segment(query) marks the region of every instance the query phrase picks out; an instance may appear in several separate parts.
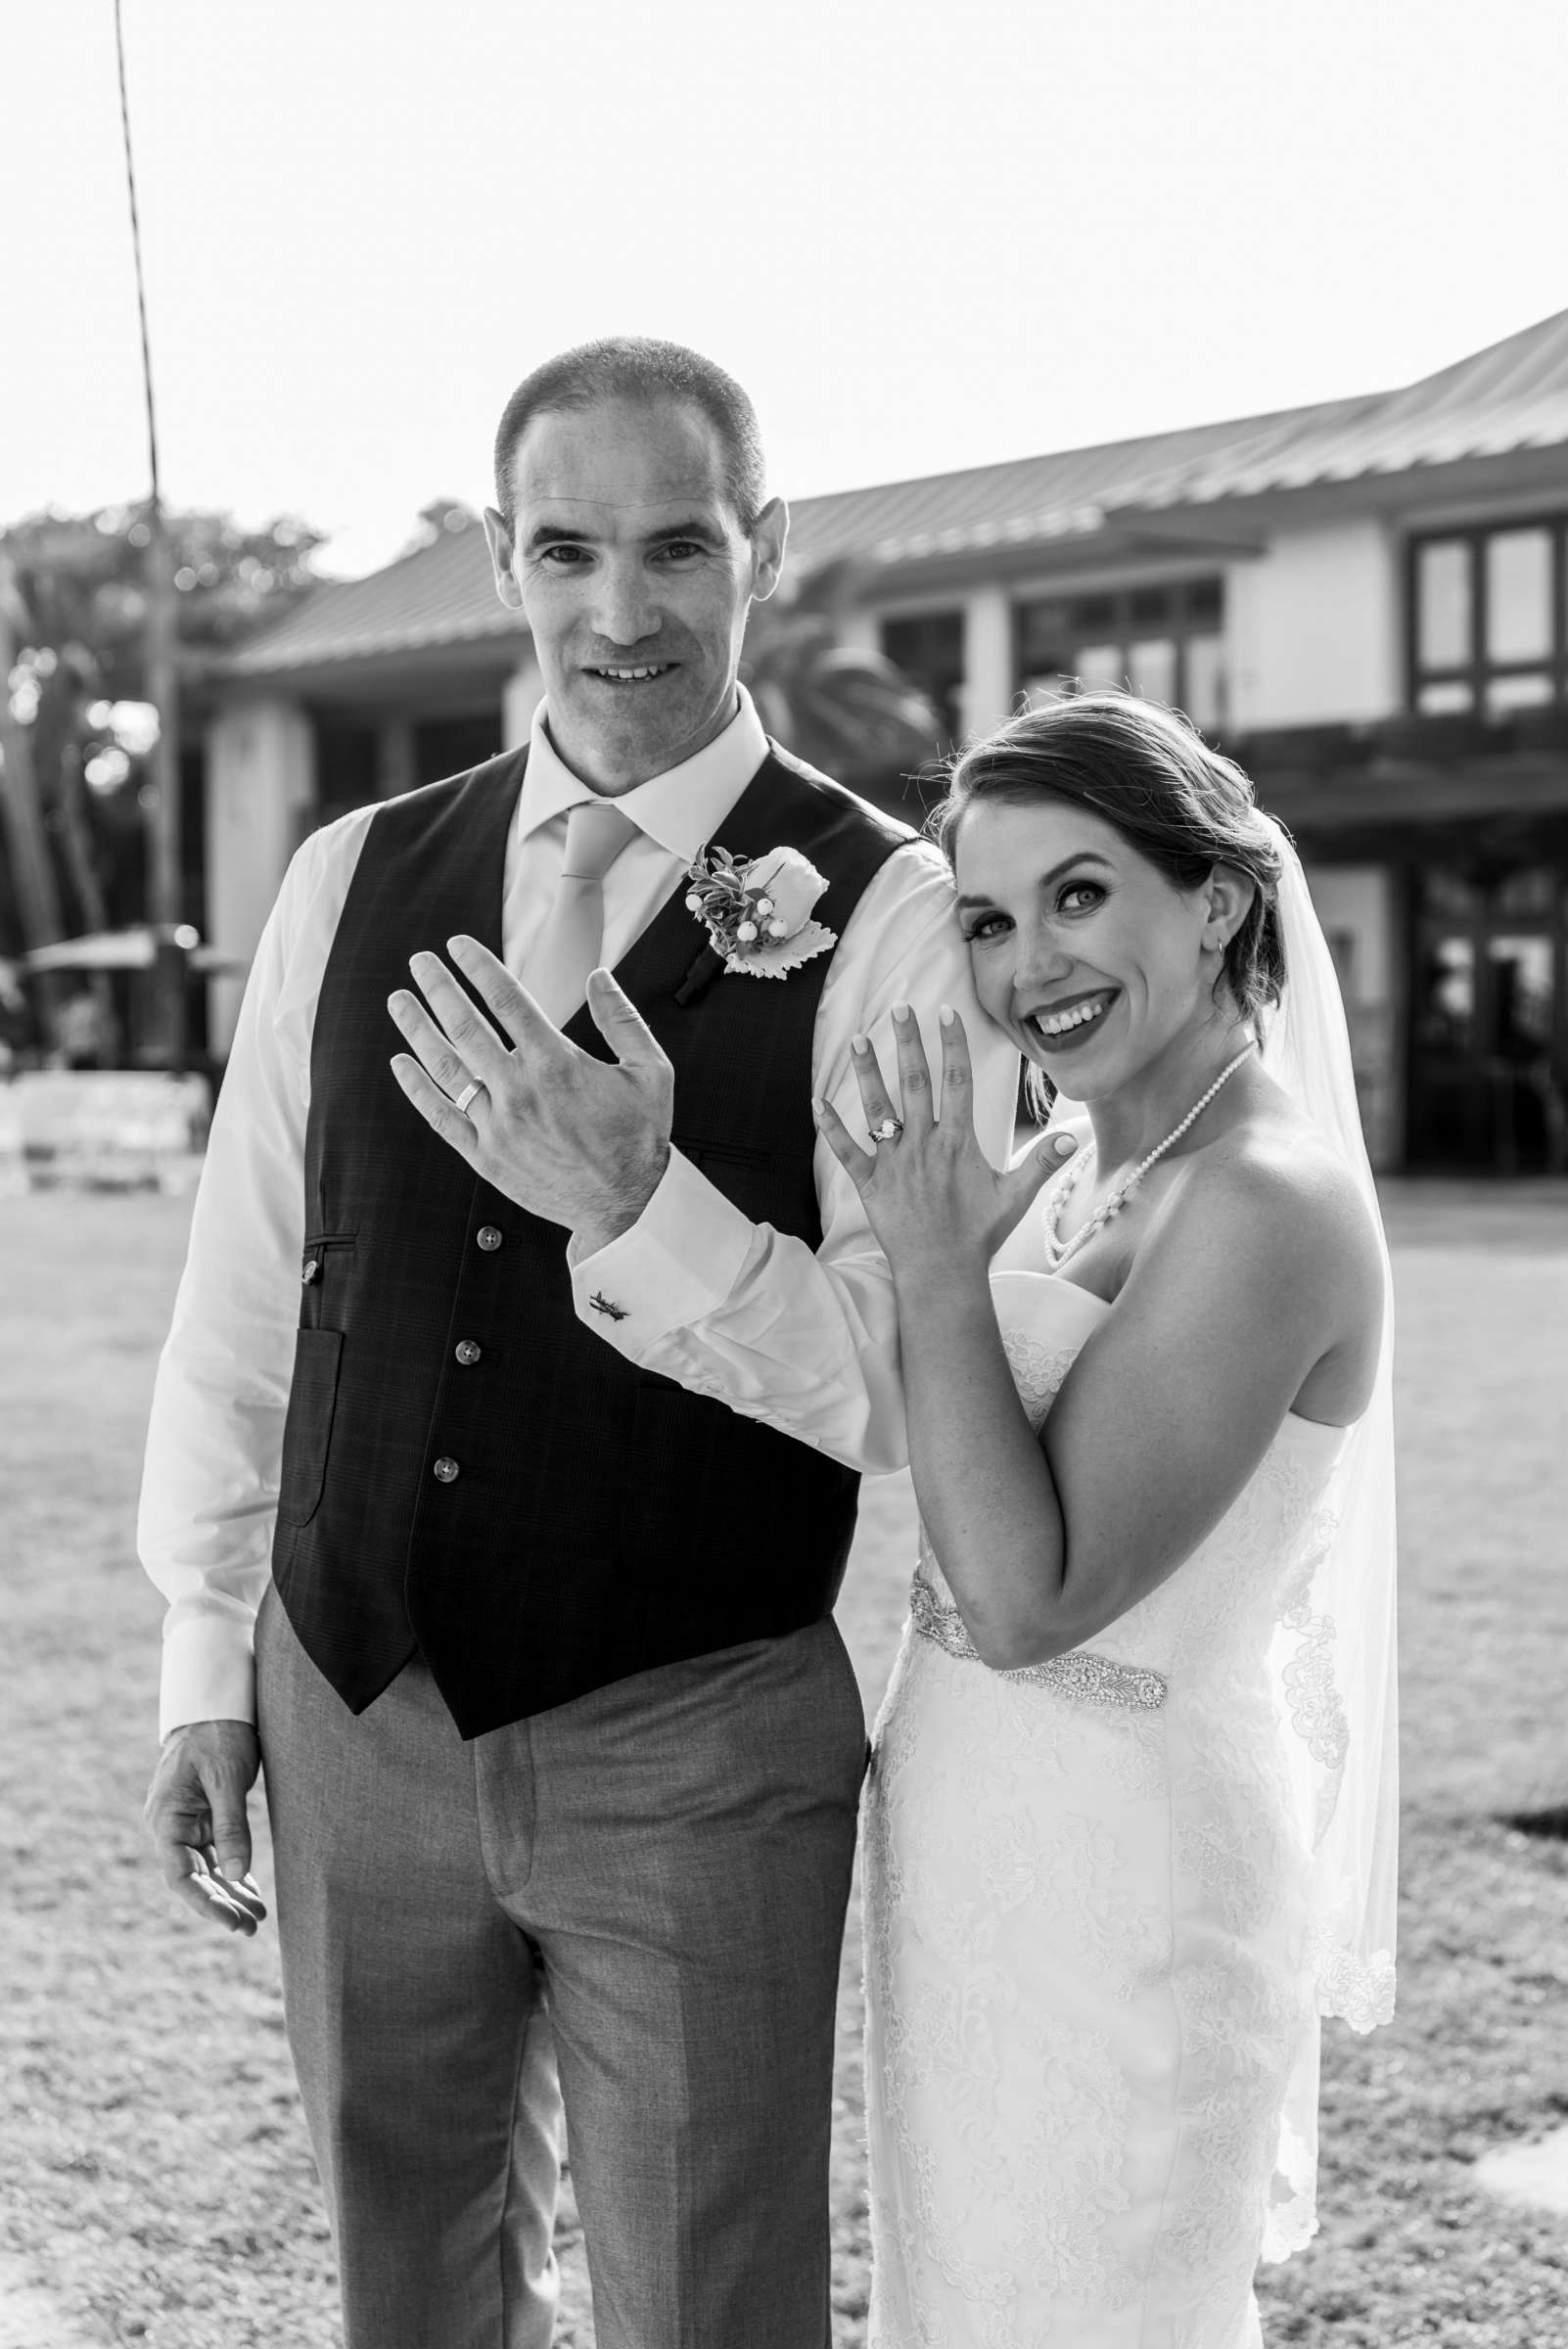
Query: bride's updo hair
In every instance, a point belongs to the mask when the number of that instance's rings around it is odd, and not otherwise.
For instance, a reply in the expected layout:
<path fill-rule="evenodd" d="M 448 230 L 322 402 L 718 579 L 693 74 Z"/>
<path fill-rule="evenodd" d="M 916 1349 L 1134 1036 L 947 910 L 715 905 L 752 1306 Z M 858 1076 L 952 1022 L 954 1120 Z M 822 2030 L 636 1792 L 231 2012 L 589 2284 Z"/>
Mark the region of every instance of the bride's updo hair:
<path fill-rule="evenodd" d="M 1095 691 L 1061 698 L 1021 713 L 962 752 L 951 768 L 948 794 L 932 814 L 930 830 L 951 863 L 963 818 L 976 805 L 1026 805 L 1051 796 L 1084 806 L 1113 826 L 1138 852 L 1183 892 L 1199 888 L 1215 864 L 1230 866 L 1255 882 L 1253 904 L 1226 948 L 1221 980 L 1249 1021 L 1280 999 L 1285 973 L 1277 902 L 1283 860 L 1273 825 L 1259 810 L 1251 781 L 1235 763 L 1211 750 L 1181 714 L 1125 692 Z"/>

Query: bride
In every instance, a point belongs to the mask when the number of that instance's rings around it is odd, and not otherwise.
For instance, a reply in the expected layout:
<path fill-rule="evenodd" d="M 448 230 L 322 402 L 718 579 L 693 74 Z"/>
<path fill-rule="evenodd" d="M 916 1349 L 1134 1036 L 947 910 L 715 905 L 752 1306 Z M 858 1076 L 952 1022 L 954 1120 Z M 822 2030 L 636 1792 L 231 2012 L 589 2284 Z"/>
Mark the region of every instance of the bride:
<path fill-rule="evenodd" d="M 1339 992 L 1294 852 L 1239 773 L 1169 712 L 1098 693 L 1024 714 L 962 756 L 940 822 L 982 1003 L 1051 1087 L 1083 1108 L 1086 1139 L 1014 1232 L 1029 1174 L 995 1175 L 974 1141 L 963 1024 L 945 1014 L 935 1076 L 912 1017 L 897 1023 L 897 1085 L 861 1038 L 855 1061 L 870 1148 L 820 1103 L 821 1130 L 858 1187 L 897 1285 L 912 1472 L 923 1529 L 909 1623 L 878 1727 L 866 1801 L 867 2088 L 874 2264 L 870 2349 L 1241 2349 L 1262 2339 L 1252 2286 L 1257 2262 L 1294 2250 L 1313 2233 L 1318 2015 L 1368 2028 L 1393 2009 L 1393 1537 L 1387 1258 L 1359 1127 Z"/>

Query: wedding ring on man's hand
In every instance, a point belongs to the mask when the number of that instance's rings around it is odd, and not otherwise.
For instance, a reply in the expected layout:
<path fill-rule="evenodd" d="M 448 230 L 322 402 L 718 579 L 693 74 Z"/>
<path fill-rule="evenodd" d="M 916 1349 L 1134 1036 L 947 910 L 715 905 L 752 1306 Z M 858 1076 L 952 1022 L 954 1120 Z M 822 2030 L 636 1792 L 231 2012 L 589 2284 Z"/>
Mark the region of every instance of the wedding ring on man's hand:
<path fill-rule="evenodd" d="M 889 1115 L 871 1129 L 872 1138 L 878 1142 L 893 1141 L 904 1130 L 903 1122 L 899 1118 Z"/>
<path fill-rule="evenodd" d="M 466 1113 L 470 1105 L 484 1088 L 481 1081 L 471 1081 L 453 1100 L 452 1105 L 459 1114 Z"/>

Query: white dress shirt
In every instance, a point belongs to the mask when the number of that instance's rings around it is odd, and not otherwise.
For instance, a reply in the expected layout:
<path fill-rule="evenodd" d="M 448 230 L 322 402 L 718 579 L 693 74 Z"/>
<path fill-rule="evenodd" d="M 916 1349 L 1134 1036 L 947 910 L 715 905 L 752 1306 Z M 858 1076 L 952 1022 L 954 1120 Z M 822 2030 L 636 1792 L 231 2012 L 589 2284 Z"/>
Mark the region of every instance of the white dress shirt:
<path fill-rule="evenodd" d="M 209 1139 L 185 1267 L 155 1385 L 138 1528 L 141 1561 L 166 1600 L 160 1734 L 192 1720 L 254 1717 L 253 1624 L 267 1580 L 298 1316 L 311 1041 L 317 999 L 341 912 L 375 807 L 371 805 L 311 835 L 292 860 L 254 958 Z M 818 1249 L 751 1222 L 676 1153 L 638 1225 L 573 1268 L 578 1313 L 625 1355 L 761 1416 L 847 1462 L 874 1473 L 902 1465 L 905 1451 L 892 1278 L 851 1182 L 819 1140 L 814 1164 L 824 1239 Z M 892 1075 L 891 1006 L 906 998 L 917 1010 L 935 1062 L 937 1006 L 949 1001 L 962 1013 L 975 1049 L 977 1125 L 989 1156 L 1003 1164 L 1011 1128 L 1017 1058 L 978 1013 L 945 864 L 927 843 L 896 850 L 866 888 L 831 959 L 813 1033 L 812 1087 L 859 1125 L 850 1037 L 871 1032 Z M 722 845 L 722 823 L 767 753 L 766 737 L 744 689 L 736 718 L 698 756 L 623 795 L 620 804 L 640 829 L 604 879 L 604 961 L 613 965 L 632 945 L 704 846 Z M 569 806 L 590 795 L 555 754 L 541 705 L 504 857 L 502 952 L 521 971 L 560 876 Z M 590 1308 L 592 1294 L 612 1295 L 628 1316 L 615 1323 Z M 445 945 L 411 926 L 407 951 Z M 389 1014 L 388 1058 L 404 1047 Z M 737 977 L 718 984 L 790 984 Z"/>

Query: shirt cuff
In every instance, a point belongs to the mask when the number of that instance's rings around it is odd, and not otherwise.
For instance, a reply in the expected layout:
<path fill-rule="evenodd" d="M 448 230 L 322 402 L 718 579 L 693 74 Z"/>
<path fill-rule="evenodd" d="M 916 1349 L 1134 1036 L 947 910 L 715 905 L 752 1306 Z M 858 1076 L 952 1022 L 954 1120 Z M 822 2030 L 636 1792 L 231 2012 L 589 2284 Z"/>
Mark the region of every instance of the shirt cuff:
<path fill-rule="evenodd" d="M 161 1742 L 174 1728 L 196 1722 L 226 1719 L 254 1723 L 256 1718 L 254 1641 L 248 1629 L 214 1614 L 190 1615 L 167 1625 L 163 1639 L 159 1730 Z"/>
<path fill-rule="evenodd" d="M 571 1266 L 574 1300 L 578 1318 L 633 1359 L 669 1333 L 701 1319 L 723 1302 L 738 1278 L 756 1233 L 753 1223 L 678 1152 L 671 1149 L 662 1180 L 636 1222 L 606 1246 Z"/>

